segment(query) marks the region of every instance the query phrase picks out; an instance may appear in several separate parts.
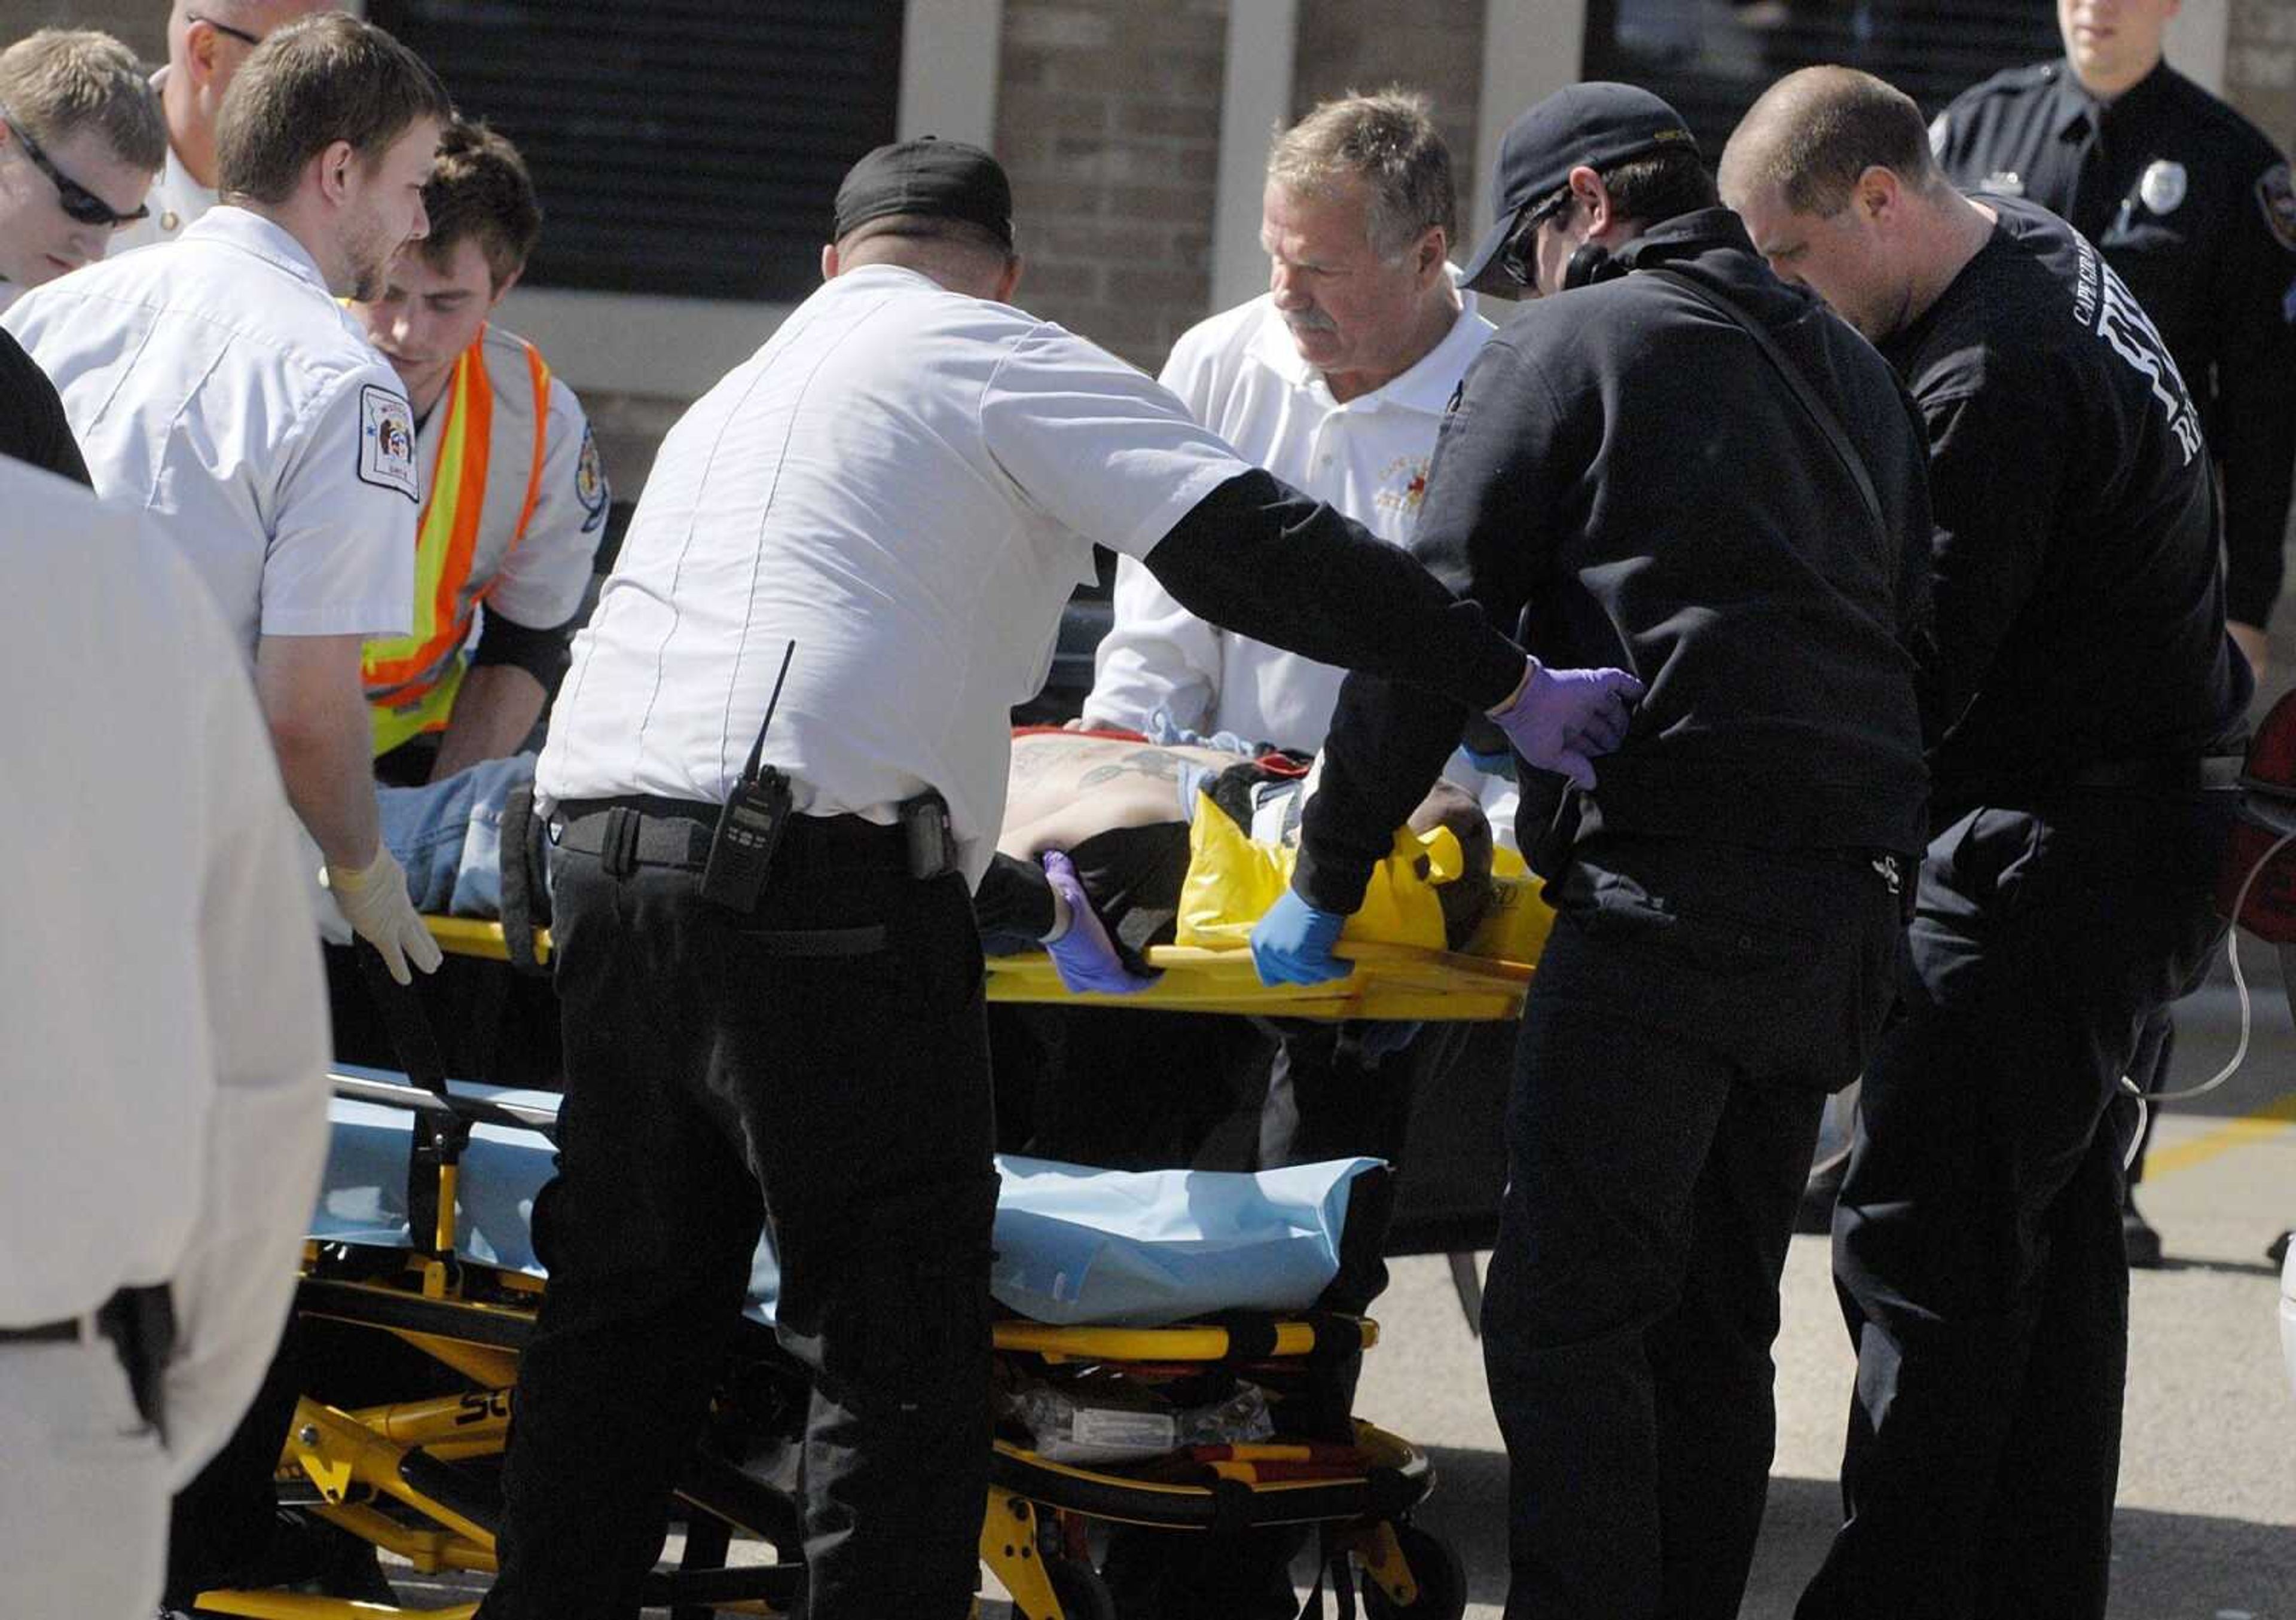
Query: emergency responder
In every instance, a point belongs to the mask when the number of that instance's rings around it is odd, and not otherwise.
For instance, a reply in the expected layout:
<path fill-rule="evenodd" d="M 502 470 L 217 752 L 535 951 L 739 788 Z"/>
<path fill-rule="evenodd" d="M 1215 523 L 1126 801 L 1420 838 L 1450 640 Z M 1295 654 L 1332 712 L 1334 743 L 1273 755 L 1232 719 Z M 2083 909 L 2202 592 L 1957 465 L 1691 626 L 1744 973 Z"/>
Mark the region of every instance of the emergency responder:
<path fill-rule="evenodd" d="M 1628 737 L 1591 774 L 1525 784 L 1521 837 L 1559 913 L 1528 998 L 1507 1117 L 1509 1176 L 1482 1317 L 1486 1365 L 1510 1464 L 1510 1616 L 1734 1616 L 1762 1512 L 1774 1430 L 1769 1349 L 1779 1323 L 1777 1282 L 1826 1096 L 1857 1077 L 1879 1027 L 1921 826 L 1923 780 L 1911 648 L 1922 632 L 1929 522 L 1920 437 L 1885 364 L 1806 293 L 1780 285 L 1722 208 L 1686 125 L 1663 100 L 1625 85 L 1584 83 L 1519 116 L 1502 142 L 1493 228 L 1465 272 L 1476 290 L 1538 299 L 1485 346 L 1441 434 L 1411 550 L 1444 581 L 1556 660 L 1627 664 L 1649 684 Z M 1309 983 L 1346 970 L 1332 945 L 1400 820 L 1462 739 L 1457 702 L 1363 675 L 1343 686 L 1293 883 L 1252 935 L 1263 978 Z"/>
<path fill-rule="evenodd" d="M 234 642 L 192 572 L 148 524 L 47 473 L 0 460 L 0 667 L 29 700 L 9 722 L 10 757 L 69 790 L 69 803 L 10 793 L 0 880 L 24 924 L 0 930 L 0 1027 L 6 1031 L 9 1126 L 0 1169 L 0 1614 L 148 1620 L 160 1594 L 168 1491 L 224 1440 L 260 1377 L 287 1309 L 325 1149 L 326 1004 L 294 865 L 295 835 Z"/>
<path fill-rule="evenodd" d="M 316 12 L 335 9 L 332 0 L 176 0 L 170 9 L 167 33 L 168 61 L 149 81 L 160 100 L 165 121 L 165 161 L 149 187 L 144 211 L 113 237 L 111 253 L 173 240 L 217 203 L 217 127 L 225 94 L 235 75 L 270 32 Z"/>
<path fill-rule="evenodd" d="M 816 1620 L 968 1613 L 990 1449 L 988 1265 L 995 1191 L 980 947 L 969 891 L 993 855 L 1006 777 L 1008 709 L 1041 682 L 1062 602 L 1091 569 L 1090 541 L 1149 558 L 1180 601 L 1326 661 L 1362 661 L 1499 711 L 1537 758 L 1580 769 L 1623 729 L 1628 676 L 1538 667 L 1398 552 L 1245 463 L 1146 377 L 1005 302 L 1018 280 L 1006 176 L 984 151 L 929 139 L 876 149 L 846 175 L 819 289 L 670 431 L 561 695 L 537 775 L 541 810 L 559 822 L 554 952 L 567 1054 L 559 1173 L 535 1211 L 552 1282 L 523 1363 L 507 1459 L 500 1575 L 481 1612 L 490 1616 L 629 1616 L 738 1313 L 753 1246 L 768 1210 L 782 1268 L 777 1330 L 815 1378 L 806 1454 L 808 1608 Z"/>
<path fill-rule="evenodd" d="M 42 29 L 0 52 L 0 312 L 28 290 L 102 257 L 118 230 L 142 216 L 141 200 L 165 153 L 165 134 L 159 108 L 135 59 L 118 39 L 94 30 Z"/>
<path fill-rule="evenodd" d="M 414 627 L 406 637 L 367 644 L 363 667 L 375 730 L 377 775 L 398 785 L 418 785 L 521 749 L 560 675 L 611 496 L 583 408 L 533 345 L 488 318 L 519 278 L 540 232 L 542 217 L 524 161 L 512 143 L 481 125 L 460 121 L 447 128 L 423 196 L 429 233 L 398 252 L 378 298 L 354 307 L 370 339 L 400 377 L 414 409 L 424 489 L 415 568 Z"/>
<path fill-rule="evenodd" d="M 1458 230 L 1450 157 L 1423 97 L 1395 90 L 1328 101 L 1275 140 L 1267 160 L 1261 236 L 1270 257 L 1270 291 L 1196 325 L 1178 340 L 1160 376 L 1195 417 L 1252 460 L 1393 544 L 1403 544 L 1417 514 L 1437 431 L 1453 390 L 1494 328 L 1456 286 L 1449 255 Z M 1047 1109 L 1059 1122 L 1087 1122 L 1092 1141 L 1054 1141 L 1054 1157 L 1121 1164 L 1162 1133 L 1141 1116 L 1172 1111 L 1174 1088 L 1210 1069 L 1215 1101 L 1246 1079 L 1248 1092 L 1265 1086 L 1257 1160 L 1261 1168 L 1365 1154 L 1401 1166 L 1410 1104 L 1419 1079 L 1448 1064 L 1467 1027 L 1442 1026 L 1402 1047 L 1393 1025 L 1283 1023 L 1271 1068 L 1261 1040 L 1238 1059 L 1232 1021 L 1103 1010 L 1062 1010 L 1063 1064 Z M 1084 723 L 1144 730 L 1161 724 L 1312 752 L 1322 741 L 1344 671 L 1221 629 L 1182 608 L 1138 560 L 1118 562 L 1112 626 L 1100 644 Z M 1108 1564 L 1125 1607 L 1243 1618 L 1253 1610 L 1238 1584 L 1256 1575 L 1233 1547 L 1187 1534 L 1121 1538 Z M 1260 1558 L 1267 1612 L 1296 1613 L 1285 1553 Z M 1472 793 L 1486 781 L 1464 759 L 1450 773 Z M 1363 1311 L 1375 1295 L 1325 1299 L 1332 1308 Z M 1153 1605 L 1131 1600 L 1142 1582 L 1162 1589 Z"/>
<path fill-rule="evenodd" d="M 2029 197 L 2063 217 L 2098 248 L 2158 327 L 2196 405 L 2219 476 L 2229 629 L 2260 682 L 2268 657 L 2267 619 L 2279 593 L 2296 450 L 2296 190 L 2285 159 L 2253 124 L 2165 63 L 2161 38 L 2179 0 L 2057 0 L 2064 61 L 2004 73 L 1964 94 L 1931 126 L 1931 142 L 1949 178 L 1960 184 Z M 2154 1114 L 2147 1112 L 2128 1179 L 2122 1231 L 2132 1265 L 2159 1264 L 2161 1241 L 2133 1200 Z M 2173 1051 L 2174 1027 L 2166 1010 L 2150 1020 L 2130 1071 L 2149 1094 L 2164 1088 Z"/>
<path fill-rule="evenodd" d="M 2110 1109 L 2144 1018 L 2178 991 L 2223 934 L 2210 899 L 2234 796 L 2205 790 L 2236 775 L 2250 672 L 2226 633 L 2213 479 L 2194 402 L 2143 307 L 2088 242 L 2034 202 L 1958 192 L 1938 167 L 1915 102 L 1872 76 L 1829 67 L 1788 76 L 1755 103 L 1724 155 L 1723 189 L 1780 274 L 1808 284 L 1883 350 L 1927 421 L 1934 508 L 1935 644 L 1922 674 L 1932 774 L 1931 827 L 1896 1020 L 1865 1073 L 1859 1121 L 1833 1224 L 1835 1273 L 1860 1362 L 1842 1472 L 1848 1519 L 1798 1611 L 1804 1616 L 2103 1615 L 2126 1354 L 2128 1274 L 2120 1232 L 2121 1138 Z"/>
<path fill-rule="evenodd" d="M 283 29 L 243 68 L 218 131 L 218 172 L 228 203 L 165 249 L 104 263 L 25 296 L 5 323 L 56 384 L 101 495 L 150 510 L 209 586 L 252 669 L 291 804 L 324 858 L 329 885 L 346 922 L 377 946 L 398 978 L 436 966 L 440 953 L 407 902 L 402 873 L 378 836 L 367 714 L 358 674 L 362 640 L 408 625 L 419 483 L 412 414 L 396 380 L 334 299 L 377 293 L 392 252 L 423 228 L 421 192 L 449 104 L 435 74 L 384 31 L 335 13 Z"/>

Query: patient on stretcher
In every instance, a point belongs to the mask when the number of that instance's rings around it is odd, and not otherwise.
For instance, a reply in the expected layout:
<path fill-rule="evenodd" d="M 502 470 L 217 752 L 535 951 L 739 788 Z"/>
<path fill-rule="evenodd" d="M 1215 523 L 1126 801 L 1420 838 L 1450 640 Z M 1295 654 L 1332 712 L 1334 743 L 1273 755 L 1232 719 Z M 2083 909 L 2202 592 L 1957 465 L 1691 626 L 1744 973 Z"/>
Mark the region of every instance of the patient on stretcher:
<path fill-rule="evenodd" d="M 1254 844 L 1271 850 L 1295 847 L 1314 764 L 1298 755 L 1266 752 L 1252 757 L 1210 747 L 1154 744 L 1121 735 L 1032 730 L 1013 737 L 1008 799 L 996 857 L 975 896 L 986 947 L 993 955 L 1030 950 L 1059 926 L 1058 905 L 1040 859 L 1049 852 L 1064 851 L 1106 930 L 1136 966 L 1140 952 L 1171 940 L 1191 863 L 1193 824 L 1208 806 Z M 503 915 L 504 859 L 523 859 L 526 881 L 511 888 L 546 896 L 550 842 L 529 812 L 535 757 L 523 755 L 489 761 L 424 788 L 379 790 L 384 839 L 405 868 L 416 908 L 428 913 L 491 919 Z M 1414 833 L 1446 828 L 1457 841 L 1462 868 L 1456 880 L 1433 879 L 1446 943 L 1456 949 L 1472 934 L 1490 904 L 1492 832 L 1480 806 L 1451 783 L 1439 780 L 1408 822 Z"/>

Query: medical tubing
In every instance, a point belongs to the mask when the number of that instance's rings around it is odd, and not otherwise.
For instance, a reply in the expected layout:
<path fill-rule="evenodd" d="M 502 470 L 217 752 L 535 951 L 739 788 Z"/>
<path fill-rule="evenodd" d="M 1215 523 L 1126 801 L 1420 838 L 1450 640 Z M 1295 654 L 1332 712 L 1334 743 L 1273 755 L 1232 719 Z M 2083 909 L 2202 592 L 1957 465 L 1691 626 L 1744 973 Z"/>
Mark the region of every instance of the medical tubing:
<path fill-rule="evenodd" d="M 2146 1096 L 2127 1074 L 2121 1076 L 2122 1092 L 2136 1100 L 2138 1109 L 2136 1130 L 2124 1160 L 2124 1170 L 2134 1159 L 2136 1143 L 2143 1140 L 2144 1130 L 2152 1105 L 2194 1099 L 2217 1090 L 2243 1066 L 2251 1038 L 2251 1002 L 2238 953 L 2239 920 L 2254 882 L 2272 859 L 2296 839 L 2296 830 L 2282 835 L 2259 857 L 2246 875 L 2229 910 L 2232 920 L 2226 935 L 2226 956 L 2239 1000 L 2239 1036 L 2235 1051 L 2225 1065 L 2208 1080 L 2191 1088 Z"/>

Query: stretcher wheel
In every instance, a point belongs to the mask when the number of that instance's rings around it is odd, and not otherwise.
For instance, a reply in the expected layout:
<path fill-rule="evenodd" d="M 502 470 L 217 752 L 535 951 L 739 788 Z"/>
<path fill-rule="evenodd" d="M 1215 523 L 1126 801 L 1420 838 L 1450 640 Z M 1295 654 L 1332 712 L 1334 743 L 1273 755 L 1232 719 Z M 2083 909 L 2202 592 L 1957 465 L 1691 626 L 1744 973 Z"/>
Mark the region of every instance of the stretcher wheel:
<path fill-rule="evenodd" d="M 1116 1620 L 1117 1612 L 1112 1593 L 1103 1579 L 1088 1563 L 1065 1559 L 1046 1561 L 1046 1571 L 1064 1620 Z"/>
<path fill-rule="evenodd" d="M 1394 1526 L 1394 1535 L 1419 1591 L 1409 1606 L 1397 1605 L 1375 1582 L 1365 1581 L 1361 1588 L 1365 1608 L 1371 1620 L 1462 1620 L 1468 1599 L 1466 1575 L 1462 1559 L 1447 1542 L 1414 1526 L 1398 1524 Z"/>

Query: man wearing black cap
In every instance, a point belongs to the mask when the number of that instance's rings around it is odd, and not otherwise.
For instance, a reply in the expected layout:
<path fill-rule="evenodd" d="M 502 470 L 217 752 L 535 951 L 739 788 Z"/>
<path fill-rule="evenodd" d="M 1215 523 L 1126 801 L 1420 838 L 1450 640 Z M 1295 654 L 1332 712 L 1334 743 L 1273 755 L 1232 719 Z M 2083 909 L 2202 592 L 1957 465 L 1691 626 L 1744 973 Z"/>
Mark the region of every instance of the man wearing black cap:
<path fill-rule="evenodd" d="M 808 1612 L 813 1620 L 954 1620 L 970 1610 L 989 1454 L 989 1240 L 996 1193 L 980 960 L 970 892 L 993 855 L 1008 769 L 1008 709 L 1041 683 L 1062 601 L 1092 570 L 1091 541 L 1140 557 L 1190 610 L 1330 663 L 1364 665 L 1486 709 L 1543 764 L 1581 770 L 1620 734 L 1635 683 L 1620 671 L 1546 669 L 1404 555 L 1244 462 L 1155 383 L 1093 347 L 1006 304 L 1019 275 L 1005 176 L 984 151 L 930 140 L 878 149 L 847 176 L 820 288 L 668 434 L 594 619 L 579 637 L 536 775 L 538 806 L 559 830 L 554 915 L 567 1060 L 558 1174 L 534 1215 L 551 1285 L 521 1370 L 491 1616 L 629 1617 L 661 1540 L 665 1507 L 733 1332 L 759 1228 L 769 1217 L 782 1267 L 777 1331 L 814 1375 L 806 1445 Z"/>
<path fill-rule="evenodd" d="M 1521 836 L 1560 914 L 1527 1002 L 1508 1121 L 1510 1175 L 1483 1314 L 1487 1368 L 1511 1463 L 1511 1617 L 1734 1616 L 1753 1550 L 1774 1438 L 1769 1349 L 1778 1324 L 1777 1280 L 1826 1094 L 1855 1078 L 1878 1028 L 1921 826 L 1923 779 L 1910 649 L 1923 618 L 1928 513 L 1919 433 L 1885 364 L 1815 299 L 1775 280 L 1716 197 L 1686 127 L 1661 100 L 1623 85 L 1586 84 L 1559 93 L 1515 121 L 1500 152 L 1495 227 L 1466 271 L 1477 290 L 1540 299 L 1501 330 L 1470 372 L 1438 445 L 1413 550 L 1441 578 L 1544 656 L 1630 667 L 1648 685 L 1627 739 L 1593 771 L 1526 781 Z M 1330 941 L 1389 835 L 1462 735 L 1459 704 L 1360 673 L 1344 686 L 1293 885 L 1253 938 L 1265 974 L 1309 979 L 1331 973 Z"/>

